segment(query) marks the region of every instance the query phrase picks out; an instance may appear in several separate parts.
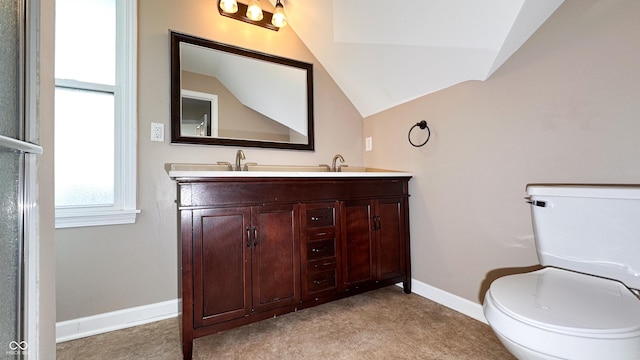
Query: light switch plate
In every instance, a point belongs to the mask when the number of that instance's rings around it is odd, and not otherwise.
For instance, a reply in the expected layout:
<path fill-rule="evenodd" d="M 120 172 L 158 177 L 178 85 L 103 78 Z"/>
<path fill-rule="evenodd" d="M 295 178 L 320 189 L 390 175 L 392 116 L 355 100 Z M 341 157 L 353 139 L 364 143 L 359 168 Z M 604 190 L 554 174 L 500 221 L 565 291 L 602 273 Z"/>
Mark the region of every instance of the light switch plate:
<path fill-rule="evenodd" d="M 365 140 L 365 151 L 370 152 L 368 151 L 372 151 L 372 137 L 366 137 Z"/>
<path fill-rule="evenodd" d="M 151 123 L 151 133 L 150 140 L 152 141 L 163 142 L 164 140 L 164 124 L 160 123 Z"/>

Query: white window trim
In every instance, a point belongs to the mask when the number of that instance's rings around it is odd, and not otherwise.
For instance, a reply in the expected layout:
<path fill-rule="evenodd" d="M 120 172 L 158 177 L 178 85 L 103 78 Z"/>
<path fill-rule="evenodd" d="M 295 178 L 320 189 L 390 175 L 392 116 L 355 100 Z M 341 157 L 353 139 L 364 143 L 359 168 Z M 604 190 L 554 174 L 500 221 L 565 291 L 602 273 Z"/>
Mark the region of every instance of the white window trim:
<path fill-rule="evenodd" d="M 116 133 L 115 156 L 121 166 L 115 168 L 115 203 L 118 208 L 109 207 L 105 208 L 96 207 L 76 208 L 56 208 L 56 228 L 64 228 L 135 223 L 136 215 L 141 211 L 136 209 L 137 163 L 137 105 L 136 101 L 137 91 L 136 81 L 137 77 L 137 0 L 116 0 L 117 22 L 117 29 L 124 29 L 116 34 L 116 44 L 127 44 L 127 46 L 120 45 L 120 51 L 117 56 L 116 93 L 115 99 L 118 112 L 114 115 L 121 120 L 116 122 L 115 135 Z"/>

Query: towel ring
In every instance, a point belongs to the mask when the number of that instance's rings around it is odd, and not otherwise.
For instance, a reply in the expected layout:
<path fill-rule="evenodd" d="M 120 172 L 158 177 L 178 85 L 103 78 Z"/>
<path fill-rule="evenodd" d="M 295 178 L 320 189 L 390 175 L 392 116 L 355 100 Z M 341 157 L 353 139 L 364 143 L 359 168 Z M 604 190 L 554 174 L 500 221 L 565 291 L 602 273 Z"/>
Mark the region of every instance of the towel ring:
<path fill-rule="evenodd" d="M 426 121 L 427 120 L 422 120 L 411 127 L 408 134 L 408 139 L 411 145 L 415 147 L 421 147 L 423 146 L 429 141 L 431 133 Z M 426 129 L 428 132 L 427 139 L 421 144 L 417 145 L 412 142 L 411 137 L 411 132 L 417 127 L 418 127 L 423 130 Z"/>

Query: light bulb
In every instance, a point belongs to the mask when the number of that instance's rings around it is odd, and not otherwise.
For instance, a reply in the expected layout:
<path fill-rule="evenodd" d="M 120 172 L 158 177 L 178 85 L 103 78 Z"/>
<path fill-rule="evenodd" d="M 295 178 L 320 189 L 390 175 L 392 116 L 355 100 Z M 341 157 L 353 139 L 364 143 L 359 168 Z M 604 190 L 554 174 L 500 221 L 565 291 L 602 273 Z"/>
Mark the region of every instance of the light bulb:
<path fill-rule="evenodd" d="M 233 14 L 231 13 L 236 13 L 238 10 L 237 0 L 221 0 L 219 5 L 223 12 Z"/>
<path fill-rule="evenodd" d="M 250 19 L 254 21 L 259 21 L 263 19 L 263 14 L 262 10 L 260 6 L 260 0 L 250 0 L 248 6 L 246 14 L 246 16 Z"/>
<path fill-rule="evenodd" d="M 277 0 L 272 18 L 272 23 L 275 27 L 281 28 L 287 25 L 287 21 L 286 17 L 284 13 L 284 8 L 280 1 L 281 0 Z"/>

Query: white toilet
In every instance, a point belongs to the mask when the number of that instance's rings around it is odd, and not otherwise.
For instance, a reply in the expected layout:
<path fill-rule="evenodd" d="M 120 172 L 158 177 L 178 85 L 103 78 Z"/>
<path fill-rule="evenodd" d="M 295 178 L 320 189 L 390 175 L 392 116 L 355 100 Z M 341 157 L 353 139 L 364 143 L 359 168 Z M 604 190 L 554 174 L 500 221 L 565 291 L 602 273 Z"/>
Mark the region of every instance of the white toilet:
<path fill-rule="evenodd" d="M 640 287 L 640 186 L 536 185 L 529 185 L 526 190 L 530 198 L 533 227 L 539 261 L 545 268 L 533 272 L 502 277 L 492 283 L 484 301 L 484 315 L 499 339 L 511 353 L 519 359 L 560 359 L 593 360 L 640 359 L 640 300 L 638 296 Z"/>

